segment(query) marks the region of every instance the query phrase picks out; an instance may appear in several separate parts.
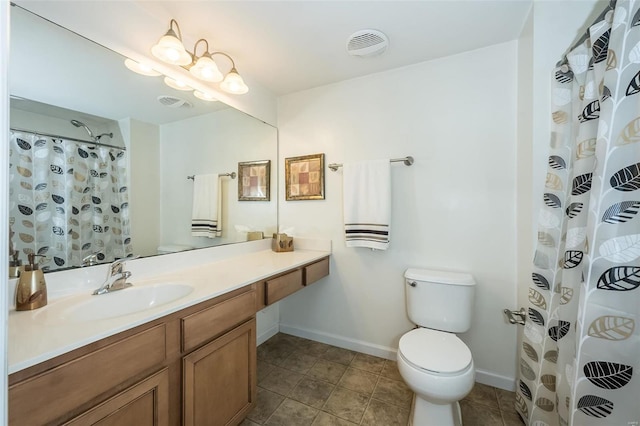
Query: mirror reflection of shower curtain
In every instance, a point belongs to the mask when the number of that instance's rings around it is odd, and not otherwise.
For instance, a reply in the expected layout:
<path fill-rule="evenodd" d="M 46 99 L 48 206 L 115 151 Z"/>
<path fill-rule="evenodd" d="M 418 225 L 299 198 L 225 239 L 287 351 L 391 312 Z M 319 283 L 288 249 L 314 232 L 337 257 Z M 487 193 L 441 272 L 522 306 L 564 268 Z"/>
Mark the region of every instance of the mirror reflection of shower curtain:
<path fill-rule="evenodd" d="M 529 425 L 574 426 L 639 424 L 640 418 L 640 326 L 640 209 L 640 3 L 619 0 L 605 18 L 589 28 L 589 42 L 581 43 L 567 54 L 567 59 L 554 73 L 551 146 L 544 195 L 544 205 L 539 216 L 538 242 L 529 289 L 529 304 L 519 361 L 520 371 L 516 397 L 516 408 Z"/>
<path fill-rule="evenodd" d="M 100 262 L 106 262 L 125 257 L 131 253 L 131 247 L 125 151 L 57 138 L 46 137 L 27 132 L 11 131 L 10 140 L 10 192 L 9 221 L 14 232 L 13 243 L 24 263 L 29 252 L 47 256 L 40 262 L 44 271 L 80 265 L 84 257 L 96 253 Z"/>

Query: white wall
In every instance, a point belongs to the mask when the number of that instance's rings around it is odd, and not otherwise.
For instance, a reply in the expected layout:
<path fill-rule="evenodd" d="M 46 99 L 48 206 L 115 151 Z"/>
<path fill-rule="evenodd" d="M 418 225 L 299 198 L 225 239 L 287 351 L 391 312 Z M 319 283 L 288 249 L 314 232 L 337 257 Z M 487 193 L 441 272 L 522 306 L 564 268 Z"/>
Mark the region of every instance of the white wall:
<path fill-rule="evenodd" d="M 330 278 L 282 301 L 280 307 L 281 329 L 382 356 L 392 356 L 401 335 L 413 326 L 405 315 L 403 273 L 408 266 L 471 272 L 477 280 L 476 310 L 471 331 L 461 336 L 470 346 L 481 381 L 509 388 L 515 375 L 516 330 L 503 322 L 501 310 L 515 301 L 516 259 L 516 195 L 517 45 L 516 41 L 281 97 L 278 104 L 281 168 L 284 157 L 324 152 L 328 163 L 414 155 L 415 163 L 411 168 L 396 163 L 392 168 L 393 209 L 391 247 L 387 252 L 344 247 L 342 229 L 342 172 L 326 171 L 326 201 L 281 202 L 280 226 L 294 226 L 298 235 L 328 237 L 334 241 Z"/>
<path fill-rule="evenodd" d="M 161 180 L 161 244 L 184 244 L 196 247 L 202 247 L 246 240 L 246 233 L 237 232 L 234 225 L 243 225 L 268 236 L 276 230 L 277 214 L 277 196 L 275 184 L 277 177 L 276 165 L 277 157 L 277 129 L 236 110 L 229 108 L 224 110 L 160 126 L 161 152 L 160 156 Z M 191 222 L 193 183 L 187 176 L 199 174 L 238 172 L 238 162 L 271 160 L 271 201 L 238 201 L 238 179 L 224 178 L 223 183 L 223 234 L 221 238 L 211 239 L 200 237 L 191 237 Z"/>
<path fill-rule="evenodd" d="M 160 217 L 161 213 L 160 194 L 160 131 L 159 126 L 131 119 L 121 120 L 121 127 L 126 128 L 128 132 L 128 144 L 130 167 L 128 168 L 130 182 L 129 195 L 132 247 L 135 255 L 147 256 L 155 254 L 160 243 Z"/>
<path fill-rule="evenodd" d="M 517 272 L 517 279 L 516 284 L 518 289 L 516 299 L 513 304 L 505 307 L 511 310 L 517 310 L 527 305 L 528 287 L 531 277 L 531 268 L 537 232 L 535 224 L 537 216 L 533 210 L 534 187 L 533 180 L 534 173 L 532 160 L 533 156 L 533 83 L 533 53 L 534 35 L 533 10 L 528 16 L 518 41 L 518 130 L 517 153 L 517 197 L 516 201 L 517 219 Z M 534 175 L 540 176 L 539 169 Z M 522 333 L 518 333 L 520 339 Z"/>

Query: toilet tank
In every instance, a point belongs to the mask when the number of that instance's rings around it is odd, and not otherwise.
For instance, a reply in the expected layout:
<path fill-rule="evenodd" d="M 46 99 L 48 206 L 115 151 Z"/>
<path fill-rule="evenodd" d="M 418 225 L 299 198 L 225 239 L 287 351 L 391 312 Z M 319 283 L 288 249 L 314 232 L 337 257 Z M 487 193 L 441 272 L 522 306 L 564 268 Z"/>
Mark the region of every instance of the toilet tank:
<path fill-rule="evenodd" d="M 194 246 L 175 244 L 168 244 L 166 245 L 162 245 L 157 248 L 157 254 L 164 254 L 175 253 L 188 250 L 194 249 Z"/>
<path fill-rule="evenodd" d="M 472 275 L 466 273 L 419 269 L 408 269 L 405 273 L 405 287 L 407 314 L 412 322 L 417 326 L 455 333 L 464 332 L 470 329 L 473 312 L 475 289 L 475 281 Z"/>

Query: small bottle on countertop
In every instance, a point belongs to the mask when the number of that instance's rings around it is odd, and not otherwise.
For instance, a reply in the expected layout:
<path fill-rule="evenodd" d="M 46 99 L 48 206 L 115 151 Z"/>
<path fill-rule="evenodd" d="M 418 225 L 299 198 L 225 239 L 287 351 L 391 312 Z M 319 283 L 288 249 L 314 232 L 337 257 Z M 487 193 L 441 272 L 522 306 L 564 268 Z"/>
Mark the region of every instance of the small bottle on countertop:
<path fill-rule="evenodd" d="M 24 270 L 20 274 L 16 289 L 16 311 L 33 310 L 47 305 L 47 288 L 43 272 L 35 261 L 35 256 L 42 256 L 31 253 L 28 256 L 29 264 L 24 266 Z"/>

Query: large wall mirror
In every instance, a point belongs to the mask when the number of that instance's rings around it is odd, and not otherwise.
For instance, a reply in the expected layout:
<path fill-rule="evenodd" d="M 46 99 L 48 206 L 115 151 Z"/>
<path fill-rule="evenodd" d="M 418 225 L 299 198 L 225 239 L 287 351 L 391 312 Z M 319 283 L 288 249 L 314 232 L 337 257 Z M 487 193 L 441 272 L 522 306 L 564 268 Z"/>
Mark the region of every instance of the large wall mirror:
<path fill-rule="evenodd" d="M 131 255 L 148 256 L 180 250 L 243 242 L 261 232 L 268 236 L 277 229 L 277 129 L 220 102 L 209 102 L 196 98 L 191 91 L 181 92 L 166 86 L 160 77 L 145 77 L 125 69 L 123 56 L 14 5 L 11 9 L 10 109 L 10 209 L 11 243 L 19 259 L 24 262 L 28 253 L 45 255 L 41 262 L 45 271 L 106 262 Z M 212 208 L 223 229 L 218 235 L 192 236 L 194 196 L 200 206 L 211 194 L 194 194 L 195 179 L 221 175 L 214 189 L 216 204 Z M 227 176 L 238 173 L 238 163 L 270 161 L 271 195 L 258 201 L 239 200 L 238 177 Z"/>

